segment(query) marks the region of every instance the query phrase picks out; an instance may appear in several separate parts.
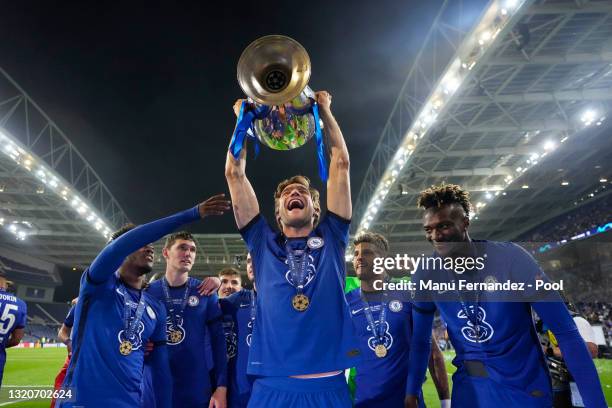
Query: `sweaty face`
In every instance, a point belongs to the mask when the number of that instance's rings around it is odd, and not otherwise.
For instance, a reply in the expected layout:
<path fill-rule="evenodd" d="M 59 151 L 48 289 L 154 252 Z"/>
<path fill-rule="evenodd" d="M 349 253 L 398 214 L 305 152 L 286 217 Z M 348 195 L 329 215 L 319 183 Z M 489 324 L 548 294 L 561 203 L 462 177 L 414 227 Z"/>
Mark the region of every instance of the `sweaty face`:
<path fill-rule="evenodd" d="M 253 282 L 255 278 L 255 272 L 253 264 L 253 262 L 250 252 L 247 256 L 246 261 L 246 268 L 247 276 L 250 282 Z"/>
<path fill-rule="evenodd" d="M 218 291 L 219 298 L 223 298 L 228 296 L 242 289 L 241 284 L 241 279 L 239 275 L 223 275 L 220 277 L 221 285 Z"/>
<path fill-rule="evenodd" d="M 304 227 L 312 224 L 314 220 L 313 218 L 315 211 L 311 195 L 308 188 L 298 183 L 294 183 L 287 186 L 281 193 L 279 200 L 278 212 L 277 217 L 279 217 L 283 226 L 288 226 L 296 228 Z"/>
<path fill-rule="evenodd" d="M 372 244 L 367 242 L 363 242 L 356 245 L 352 262 L 358 279 L 362 281 L 370 281 L 378 278 L 381 276 L 373 273 L 374 258 L 379 257 L 380 255 L 378 249 Z"/>
<path fill-rule="evenodd" d="M 469 219 L 460 205 L 453 204 L 451 205 L 446 205 L 438 209 L 428 209 L 425 213 L 423 219 L 423 226 L 426 238 L 433 246 L 436 251 L 440 256 L 445 257 L 463 253 L 469 247 L 467 231 L 469 224 Z"/>
<path fill-rule="evenodd" d="M 170 248 L 164 248 L 164 252 L 163 254 L 166 259 L 168 266 L 173 269 L 182 272 L 189 272 L 194 264 L 196 255 L 196 246 L 194 242 L 190 240 L 177 239 Z"/>
<path fill-rule="evenodd" d="M 150 243 L 136 251 L 131 254 L 126 258 L 125 263 L 131 265 L 129 266 L 134 269 L 139 276 L 151 272 L 153 268 L 154 260 L 154 248 Z"/>

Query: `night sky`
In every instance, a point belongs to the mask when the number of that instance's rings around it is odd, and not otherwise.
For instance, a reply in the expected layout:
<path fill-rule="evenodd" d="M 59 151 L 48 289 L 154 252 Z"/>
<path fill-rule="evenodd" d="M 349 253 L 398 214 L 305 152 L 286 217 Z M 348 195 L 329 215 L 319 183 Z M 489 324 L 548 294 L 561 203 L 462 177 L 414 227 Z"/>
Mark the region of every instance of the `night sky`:
<path fill-rule="evenodd" d="M 0 64 L 64 131 L 102 178 L 132 221 L 140 223 L 189 207 L 215 193 L 227 191 L 224 173 L 225 154 L 235 122 L 231 104 L 243 95 L 236 81 L 236 65 L 241 52 L 253 40 L 266 34 L 283 34 L 295 38 L 308 50 L 312 64 L 311 88 L 328 90 L 333 96 L 332 109 L 342 129 L 351 154 L 353 199 L 355 200 L 374 148 L 412 62 L 439 7 L 440 1 L 377 0 L 352 2 L 235 2 L 236 6 L 223 8 L 203 2 L 183 2 L 152 6 L 150 2 L 57 2 L 5 2 L 0 20 Z M 265 214 L 271 216 L 273 207 L 272 194 L 277 183 L 285 177 L 300 173 L 309 175 L 321 189 L 316 169 L 315 145 L 312 140 L 308 145 L 292 152 L 279 152 L 264 148 L 257 160 L 249 159 L 247 171 Z M 236 232 L 233 216 L 229 214 L 194 228 L 198 232 Z"/>

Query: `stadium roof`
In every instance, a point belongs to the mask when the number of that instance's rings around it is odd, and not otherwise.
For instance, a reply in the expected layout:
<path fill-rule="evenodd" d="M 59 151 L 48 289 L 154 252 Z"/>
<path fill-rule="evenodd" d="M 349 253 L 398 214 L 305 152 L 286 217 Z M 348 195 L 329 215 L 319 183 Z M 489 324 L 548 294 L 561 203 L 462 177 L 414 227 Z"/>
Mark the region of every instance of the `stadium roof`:
<path fill-rule="evenodd" d="M 100 249 L 112 230 L 127 221 L 126 215 L 105 184 L 62 131 L 19 86 L 5 71 L 0 68 L 0 223 L 1 227 L 0 244 L 20 252 L 62 265 L 81 266 L 90 262 L 89 252 Z"/>
<path fill-rule="evenodd" d="M 465 20 L 461 16 L 461 2 L 444 2 L 404 85 L 382 134 L 355 204 L 353 233 L 371 229 L 386 234 L 395 249 L 423 241 L 420 213 L 415 207 L 418 192 L 442 181 L 459 184 L 470 191 L 476 209 L 471 229 L 477 238 L 510 239 L 550 218 L 580 205 L 580 199 L 595 197 L 606 189 L 612 170 L 612 141 L 604 134 L 610 132 L 609 119 L 612 95 L 612 3 L 600 1 L 491 1 L 487 10 L 465 31 Z"/>

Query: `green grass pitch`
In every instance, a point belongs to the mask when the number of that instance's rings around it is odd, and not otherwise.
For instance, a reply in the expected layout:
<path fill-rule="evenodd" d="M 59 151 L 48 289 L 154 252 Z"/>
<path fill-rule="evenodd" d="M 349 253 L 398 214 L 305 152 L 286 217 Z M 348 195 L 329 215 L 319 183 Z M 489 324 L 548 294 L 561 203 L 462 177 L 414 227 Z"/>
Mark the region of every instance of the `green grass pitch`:
<path fill-rule="evenodd" d="M 7 390 L 27 386 L 41 386 L 48 387 L 52 386 L 55 377 L 63 363 L 66 353 L 66 349 L 8 349 L 6 366 L 4 370 L 3 389 L 0 398 L 0 407 L 23 408 L 45 408 L 49 406 L 49 400 L 27 401 L 7 401 Z M 600 360 L 595 361 L 609 406 L 612 406 L 612 360 Z M 423 389 L 426 402 L 429 407 L 435 407 L 439 406 L 437 394 L 431 380 L 428 380 Z M 445 357 L 449 375 L 455 371 L 451 363 L 453 352 L 446 352 Z"/>

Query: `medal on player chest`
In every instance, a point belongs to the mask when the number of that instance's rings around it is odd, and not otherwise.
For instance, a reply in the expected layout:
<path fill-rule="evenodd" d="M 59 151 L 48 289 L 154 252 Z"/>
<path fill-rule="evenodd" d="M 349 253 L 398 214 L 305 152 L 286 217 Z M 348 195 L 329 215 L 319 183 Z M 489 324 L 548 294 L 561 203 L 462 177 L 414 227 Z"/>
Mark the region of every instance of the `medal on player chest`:
<path fill-rule="evenodd" d="M 182 329 L 181 325 L 183 321 L 183 315 L 188 302 L 191 285 L 191 281 L 188 279 L 185 285 L 185 288 L 177 309 L 175 302 L 179 301 L 172 298 L 170 294 L 170 289 L 168 283 L 165 278 L 162 281 L 162 286 L 170 325 L 167 330 L 167 337 L 169 345 L 176 345 L 182 341 L 184 337 L 184 332 Z"/>
<path fill-rule="evenodd" d="M 126 356 L 130 355 L 134 349 L 134 344 L 129 340 L 136 338 L 136 331 L 142 319 L 143 313 L 145 309 L 145 303 L 144 294 L 140 293 L 140 299 L 137 306 L 134 318 L 130 320 L 131 314 L 131 309 L 128 291 L 122 286 L 120 290 L 123 296 L 124 306 L 124 313 L 123 317 L 124 323 L 124 329 L 119 336 L 119 351 L 121 355 Z"/>
<path fill-rule="evenodd" d="M 122 355 L 126 356 L 132 353 L 132 345 L 130 341 L 125 340 L 121 342 L 119 347 L 119 351 Z"/>
<path fill-rule="evenodd" d="M 382 344 L 377 344 L 374 351 L 376 356 L 380 358 L 384 358 L 387 354 L 388 351 L 386 347 Z"/>
<path fill-rule="evenodd" d="M 171 330 L 169 333 L 168 337 L 171 343 L 177 343 L 181 341 L 183 337 L 183 335 L 181 331 L 177 330 Z"/>
<path fill-rule="evenodd" d="M 310 307 L 310 299 L 307 295 L 303 293 L 304 288 L 307 282 L 307 273 L 309 265 L 310 257 L 311 242 L 314 238 L 310 238 L 305 250 L 293 250 L 287 242 L 286 244 L 287 258 L 288 264 L 290 268 L 289 273 L 291 285 L 295 288 L 297 293 L 291 298 L 291 304 L 294 310 L 298 312 L 304 312 Z M 322 239 L 321 243 L 314 248 L 320 248 L 322 245 Z"/>
<path fill-rule="evenodd" d="M 305 311 L 308 307 L 310 302 L 309 297 L 305 295 L 300 293 L 293 296 L 292 301 L 292 305 L 295 310 L 301 312 Z"/>
<path fill-rule="evenodd" d="M 386 293 L 383 293 L 384 300 L 380 306 L 380 314 L 377 322 L 376 320 L 375 322 L 373 314 L 372 307 L 366 299 L 363 293 L 360 291 L 360 296 L 365 306 L 364 311 L 368 325 L 374 336 L 375 345 L 374 350 L 376 357 L 383 358 L 387 356 L 388 352 L 388 348 L 384 345 L 386 328 L 386 318 L 387 306 Z"/>

